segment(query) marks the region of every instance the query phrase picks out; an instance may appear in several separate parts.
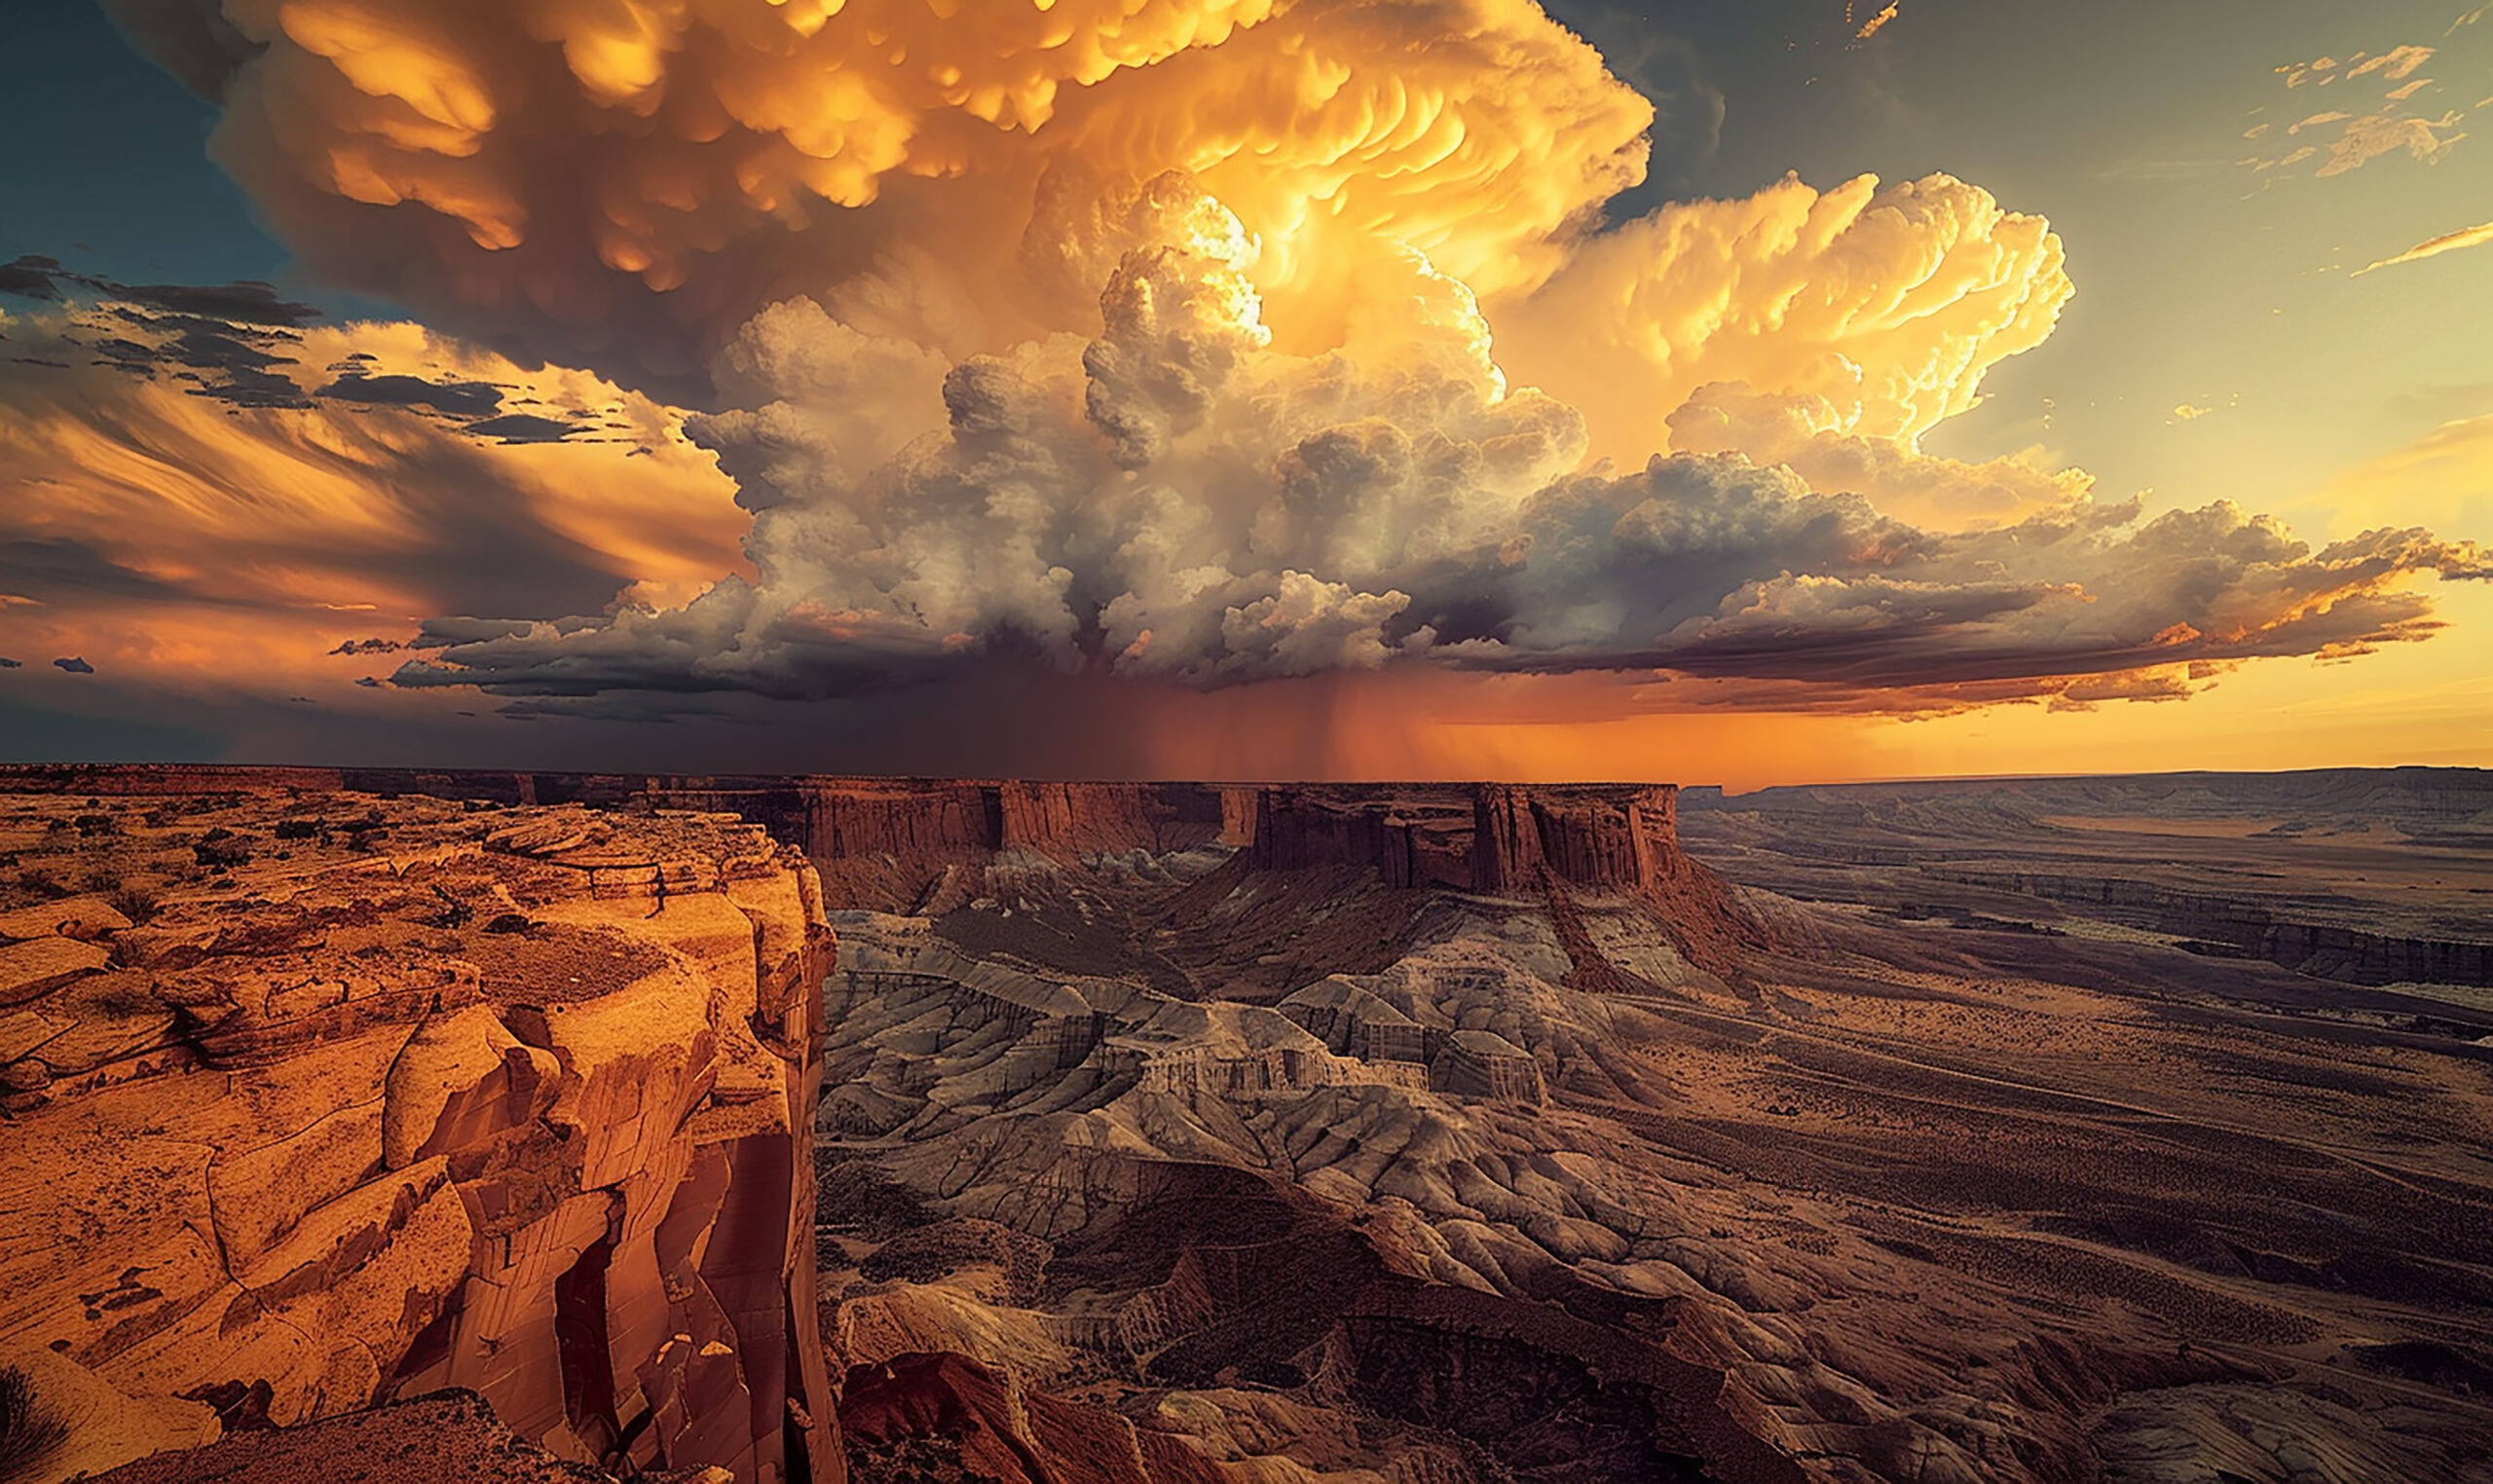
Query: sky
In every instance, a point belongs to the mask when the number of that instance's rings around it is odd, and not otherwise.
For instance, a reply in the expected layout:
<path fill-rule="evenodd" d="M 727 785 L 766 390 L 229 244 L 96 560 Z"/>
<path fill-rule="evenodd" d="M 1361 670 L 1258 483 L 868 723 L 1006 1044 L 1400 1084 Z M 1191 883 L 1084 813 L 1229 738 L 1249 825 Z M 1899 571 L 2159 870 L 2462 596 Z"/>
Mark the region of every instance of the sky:
<path fill-rule="evenodd" d="M 434 0 L 117 0 L 36 8 L 0 55 L 0 119 L 19 140 L 0 176 L 0 758 L 1061 776 L 1647 778 L 1735 787 L 1902 776 L 2493 762 L 2493 12 L 2456 0 L 2115 0 L 2084 7 L 1957 0 L 528 0 L 488 11 Z"/>

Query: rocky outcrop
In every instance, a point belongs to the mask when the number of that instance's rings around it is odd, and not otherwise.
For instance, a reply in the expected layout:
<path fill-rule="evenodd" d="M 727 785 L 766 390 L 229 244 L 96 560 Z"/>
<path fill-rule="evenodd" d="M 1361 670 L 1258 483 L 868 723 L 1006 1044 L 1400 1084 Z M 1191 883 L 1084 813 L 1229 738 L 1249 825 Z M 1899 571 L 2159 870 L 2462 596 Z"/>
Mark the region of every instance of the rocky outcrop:
<path fill-rule="evenodd" d="M 1476 785 L 1275 787 L 1262 791 L 1248 862 L 1256 870 L 1287 872 L 1341 868 L 1372 872 L 1389 887 L 1453 890 L 1545 901 L 1564 946 L 1580 966 L 1583 988 L 1649 988 L 1616 970 L 1584 935 L 1575 898 L 1628 899 L 1656 911 L 1692 961 L 1726 968 L 1742 952 L 1767 946 L 1767 931 L 1724 881 L 1687 858 L 1676 839 L 1675 787 L 1664 785 Z"/>
<path fill-rule="evenodd" d="M 735 814 L 802 848 L 847 906 L 900 909 L 976 895 L 975 873 L 1001 853 L 1023 851 L 1068 861 L 1104 853 L 1171 850 L 1210 843 L 1244 844 L 1254 820 L 1252 791 L 1209 785 L 741 775 L 684 775 L 346 768 L 79 765 L 0 766 L 0 792 L 84 797 L 293 796 L 348 792 L 528 805 L 571 804 Z"/>
<path fill-rule="evenodd" d="M 2419 983 L 2493 987 L 2493 938 L 2466 941 L 2384 933 L 2336 921 L 2294 920 L 2295 907 L 2314 916 L 2348 917 L 2360 913 L 2360 904 L 2341 900 L 2273 905 L 2177 890 L 2149 881 L 2054 872 L 1940 872 L 1945 879 L 2019 893 L 2098 910 L 2106 917 L 2185 940 L 2183 947 L 2219 956 L 2259 959 L 2314 977 L 2368 985 Z"/>
<path fill-rule="evenodd" d="M 889 1134 L 891 1111 L 939 1088 L 944 1105 L 954 1114 L 1008 1109 L 1032 1089 L 1079 1081 L 1091 1092 L 1058 1100 L 1061 1108 L 1115 1105 L 1130 1093 L 1164 1097 L 1226 1120 L 1242 1108 L 1299 1097 L 1316 1089 L 1362 1086 L 1428 1087 L 1424 1042 L 1405 1019 L 1410 1055 L 1397 1059 L 1338 1053 L 1284 1009 L 1175 1000 L 1113 979 L 1062 978 L 968 956 L 930 932 L 922 919 L 861 912 L 837 914 L 844 960 L 826 987 L 830 1062 L 844 1072 L 826 1104 L 825 1126 L 837 1133 Z M 1371 996 L 1373 1018 L 1395 1014 Z"/>
<path fill-rule="evenodd" d="M 1677 848 L 1674 816 L 1675 788 L 1670 786 L 1577 787 L 1481 785 L 1473 793 L 1472 886 L 1484 892 L 1511 894 L 1532 888 L 1545 872 L 1564 881 L 1597 890 L 1650 892 L 1686 868 Z"/>
<path fill-rule="evenodd" d="M 638 781 L 629 798 L 649 804 L 735 812 L 768 825 L 779 837 L 800 844 L 822 873 L 831 896 L 846 906 L 884 910 L 947 911 L 985 893 L 986 869 L 1000 856 L 1023 852 L 1061 862 L 1135 851 L 1159 852 L 1220 840 L 1226 824 L 1222 791 L 1205 786 L 959 780 L 652 778 Z"/>
<path fill-rule="evenodd" d="M 1544 1101 L 1545 1088 L 1535 1058 L 1504 1038 L 1486 1030 L 1456 1030 L 1441 1037 L 1432 1069 L 1433 1085 L 1457 1094 L 1535 1107 Z"/>
<path fill-rule="evenodd" d="M 815 873 L 799 853 L 738 820 L 330 795 L 0 798 L 0 850 L 19 904 L 0 916 L 0 1060 L 8 1069 L 0 1187 L 45 1197 L 0 1204 L 0 1356 L 64 1395 L 102 1395 L 59 1455 L 89 1468 L 247 1425 L 300 1425 L 448 1387 L 473 1391 L 519 1437 L 558 1458 L 612 1470 L 716 1467 L 744 1484 L 842 1476 L 830 1383 L 814 1333 L 811 1130 L 821 1078 L 821 990 L 835 950 Z"/>
<path fill-rule="evenodd" d="M 1115 857 L 1226 846 L 1238 852 L 1230 874 L 1209 874 L 1170 909 L 1185 916 L 1234 888 L 1246 872 L 1353 872 L 1397 892 L 1444 889 L 1547 901 L 1586 987 L 1634 990 L 1638 983 L 1601 967 L 1605 958 L 1580 932 L 1574 896 L 1633 899 L 1658 914 L 1692 961 L 1722 970 L 1768 936 L 1724 882 L 1681 852 L 1676 834 L 1676 787 L 1663 785 L 1081 783 L 865 778 L 117 767 L 0 768 L 0 791 L 47 787 L 141 796 L 209 788 L 269 793 L 339 786 L 474 801 L 576 802 L 621 810 L 687 810 L 738 814 L 802 849 L 821 876 L 826 896 L 844 908 L 941 916 L 991 898 L 1027 897 L 1025 865 L 1071 866 Z"/>
<path fill-rule="evenodd" d="M 1674 787 L 1662 785 L 1385 784 L 1299 786 L 793 777 L 465 772 L 367 769 L 50 766 L 0 768 L 0 790 L 109 796 L 301 793 L 342 790 L 523 804 L 577 803 L 731 813 L 766 826 L 779 838 L 800 845 L 821 871 L 857 876 L 859 890 L 836 894 L 844 906 L 880 910 L 917 905 L 892 899 L 912 884 L 922 895 L 949 870 L 984 867 L 999 854 L 1021 851 L 1069 861 L 1106 853 L 1162 852 L 1210 843 L 1245 848 L 1258 869 L 1294 870 L 1338 866 L 1374 870 L 1394 886 L 1447 886 L 1494 893 L 1530 892 L 1544 872 L 1594 890 L 1649 890 L 1686 869 L 1674 835 Z"/>
<path fill-rule="evenodd" d="M 1476 785 L 1278 786 L 1260 791 L 1249 853 L 1258 870 L 1301 870 L 1344 866 L 1375 871 L 1387 884 L 1399 887 L 1448 887 L 1496 895 L 1535 895 L 1551 878 L 1597 893 L 1656 892 L 1691 869 L 1676 845 L 1673 787 L 1664 785 Z"/>
<path fill-rule="evenodd" d="M 1376 872 L 1388 886 L 1408 887 L 1418 884 L 1460 885 L 1459 859 L 1449 847 L 1430 848 L 1433 823 L 1442 836 L 1444 820 L 1430 820 L 1429 799 L 1407 799 L 1378 793 L 1361 797 L 1340 789 L 1269 788 L 1260 793 L 1247 853 L 1253 870 L 1297 871 L 1342 866 Z"/>
<path fill-rule="evenodd" d="M 1506 896 L 1537 896 L 1551 879 L 1597 894 L 1652 894 L 1668 890 L 1694 870 L 1677 847 L 1673 787 L 1667 785 L 1473 785 L 1281 786 L 1260 791 L 1249 853 L 1254 868 L 1299 870 L 1345 866 L 1374 871 L 1389 886 L 1444 887 Z"/>
<path fill-rule="evenodd" d="M 1234 1477 L 1174 1437 L 1140 1428 L 1115 1412 L 1023 1388 L 1016 1377 L 956 1354 L 917 1353 L 849 1369 L 841 1421 L 861 1474 L 880 1478 L 963 1478 L 1005 1484 L 1050 1484 L 1072 1478 L 1087 1484 L 1225 1484 Z"/>

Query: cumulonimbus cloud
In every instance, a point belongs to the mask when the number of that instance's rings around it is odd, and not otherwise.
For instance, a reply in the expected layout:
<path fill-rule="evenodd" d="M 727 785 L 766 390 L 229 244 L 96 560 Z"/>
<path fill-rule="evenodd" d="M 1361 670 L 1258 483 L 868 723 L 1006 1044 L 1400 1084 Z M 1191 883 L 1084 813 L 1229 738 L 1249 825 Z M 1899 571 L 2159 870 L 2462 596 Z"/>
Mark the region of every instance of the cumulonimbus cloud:
<path fill-rule="evenodd" d="M 1989 368 L 2046 340 L 2073 290 L 2049 224 L 1959 180 L 1779 182 L 1744 199 L 1678 203 L 1605 229 L 1600 204 L 1642 177 L 1650 107 L 1528 0 L 1064 0 L 1049 9 L 926 7 L 915 0 L 528 0 L 484 10 L 427 0 L 111 0 L 126 30 L 224 112 L 212 148 L 315 270 L 533 352 L 700 403 L 683 427 L 736 484 L 750 571 L 671 605 L 643 593 L 562 622 L 471 610 L 422 624 L 394 682 L 554 701 L 624 691 L 812 697 L 876 691 L 996 661 L 1203 687 L 1395 666 L 1488 672 L 1663 671 L 1784 706 L 1815 695 L 2091 699 L 2184 693 L 2226 665 L 2272 654 L 2341 654 L 2432 632 L 2411 577 L 2484 575 L 2474 549 L 2397 530 L 2316 550 L 2228 502 L 2148 518 L 2035 453 L 1973 464 L 1928 456 L 1920 437 L 1974 403 Z M 351 400 L 473 442 L 486 385 L 347 364 L 287 416 Z"/>
<path fill-rule="evenodd" d="M 1978 684 L 2057 695 L 2073 677 L 2199 670 L 2267 654 L 2333 651 L 2428 633 L 2425 602 L 2395 587 L 2404 575 L 2482 575 L 2477 555 L 2416 532 L 2380 533 L 2315 553 L 2273 522 L 2224 503 L 2149 520 L 2021 463 L 1991 472 L 2016 519 L 1953 526 L 1907 524 L 1856 493 L 1819 494 L 1794 469 L 1726 450 L 1657 456 L 1637 475 L 1578 474 L 1586 434 L 1573 407 L 1504 382 L 1470 297 L 1414 254 L 1362 292 L 1400 311 L 1320 357 L 1274 351 L 1244 271 L 1244 237 L 1206 226 L 1217 204 L 1171 180 L 1162 184 L 1167 244 L 1130 252 L 1102 295 L 1104 329 L 949 367 L 841 330 L 818 306 L 781 306 L 738 349 L 735 374 L 793 396 L 694 424 L 759 510 L 747 546 L 761 581 L 721 586 L 686 610 L 621 613 L 601 627 L 433 625 L 396 678 L 401 686 L 478 685 L 505 693 L 748 688 L 793 696 L 901 685 L 967 655 L 1022 654 L 1050 665 L 1203 686 L 1414 662 L 1495 671 L 1641 670 L 1893 690 Z M 862 367 L 900 403 L 868 423 L 884 430 L 942 409 L 942 423 L 887 459 L 850 427 L 863 383 Z M 1982 485 L 1983 470 L 1858 437 L 1843 448 L 1884 450 L 1880 479 Z"/>
<path fill-rule="evenodd" d="M 1501 359 L 1512 372 L 1582 408 L 1602 430 L 1598 451 L 1635 459 L 1665 441 L 1669 417 L 1708 383 L 1737 383 L 1760 394 L 1814 398 L 1828 430 L 1906 445 L 1973 404 L 1989 368 L 2046 340 L 2073 292 L 2060 241 L 2041 217 L 2007 210 L 1986 190 L 1943 175 L 1885 187 L 1867 175 L 1822 193 L 1791 177 L 1743 200 L 1675 203 L 1582 244 L 1560 270 L 1519 302 L 1492 300 Z"/>
<path fill-rule="evenodd" d="M 1258 286 L 1269 295 L 1331 303 L 1334 263 L 1389 239 L 1423 250 L 1484 292 L 1533 282 L 1557 267 L 1569 230 L 1642 173 L 1651 105 L 1605 72 L 1598 55 L 1526 0 L 1433 0 L 1423 5 L 1339 0 L 1063 0 L 1052 6 L 928 6 L 920 0 L 531 0 L 486 8 L 422 0 L 112 0 L 108 8 L 136 43 L 224 110 L 211 148 L 306 261 L 328 276 L 468 329 L 514 335 L 539 354 L 597 354 L 609 368 L 694 376 L 738 323 L 777 297 L 837 290 L 847 314 L 958 352 L 999 349 L 1034 331 L 1080 328 L 1117 252 L 1084 225 L 1101 194 L 1179 168 L 1216 194 L 1265 242 Z"/>

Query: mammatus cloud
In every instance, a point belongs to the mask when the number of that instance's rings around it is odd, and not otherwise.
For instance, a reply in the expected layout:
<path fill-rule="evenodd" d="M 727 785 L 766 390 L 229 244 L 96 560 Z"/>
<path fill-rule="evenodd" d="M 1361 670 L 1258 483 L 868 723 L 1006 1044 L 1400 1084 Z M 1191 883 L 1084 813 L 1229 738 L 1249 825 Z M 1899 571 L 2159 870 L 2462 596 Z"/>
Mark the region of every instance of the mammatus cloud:
<path fill-rule="evenodd" d="M 435 602 L 393 678 L 400 693 L 472 686 L 547 713 L 748 694 L 792 699 L 882 693 L 985 667 L 1207 689 L 1364 672 L 1673 675 L 1690 703 L 1931 709 L 2027 697 L 2072 704 L 2181 694 L 2251 657 L 2347 653 L 2431 632 L 2412 577 L 2483 575 L 2475 550 L 2414 531 L 2376 532 L 2316 551 L 2231 503 L 2148 518 L 2034 453 L 1976 463 L 1927 456 L 1919 438 L 1975 402 L 1990 367 L 2048 338 L 2072 290 L 2049 225 L 1952 177 L 1815 189 L 1791 178 L 1744 199 L 1678 203 L 1603 229 L 1600 204 L 1641 177 L 1650 106 L 1527 0 L 1063 0 L 1049 10 L 939 14 L 914 0 L 526 1 L 500 9 L 348 0 L 113 0 L 126 30 L 226 112 L 212 148 L 316 268 L 463 325 L 702 403 L 682 427 L 735 483 L 749 569 L 685 601 L 648 587 L 572 611 Z M 475 458 L 585 425 L 521 406 L 483 353 L 435 343 L 433 369 L 288 325 L 187 345 L 184 327 L 144 325 L 126 357 L 162 400 L 232 386 L 269 394 L 214 411 L 283 446 L 342 417 Z M 537 481 L 518 507 L 643 576 L 692 563 L 622 536 L 653 513 L 597 483 Z M 321 647 L 409 639 L 365 615 L 319 632 Z M 103 553 L 112 566 L 163 583 L 165 567 Z M 2350 74 L 2406 86 L 2403 58 Z M 56 586 L 85 554 L 44 548 Z"/>
<path fill-rule="evenodd" d="M 1433 0 L 1425 6 L 1342 0 L 1067 0 L 1046 7 L 929 6 L 918 0 L 729 0 L 694 8 L 659 0 L 524 0 L 507 8 L 369 0 L 111 0 L 107 7 L 139 46 L 225 111 L 210 148 L 314 268 L 467 328 L 515 335 L 537 352 L 690 377 L 756 310 L 797 291 L 825 297 L 846 319 L 960 352 L 1000 350 L 1034 332 L 1080 328 L 1120 247 L 1086 227 L 1101 195 L 1180 168 L 1217 195 L 1264 243 L 1257 287 L 1278 301 L 1305 299 L 1312 332 L 1339 306 L 1334 266 L 1389 240 L 1421 250 L 1481 292 L 1533 283 L 1556 267 L 1572 228 L 1642 173 L 1649 104 L 1604 72 L 1599 56 L 1526 0 Z"/>

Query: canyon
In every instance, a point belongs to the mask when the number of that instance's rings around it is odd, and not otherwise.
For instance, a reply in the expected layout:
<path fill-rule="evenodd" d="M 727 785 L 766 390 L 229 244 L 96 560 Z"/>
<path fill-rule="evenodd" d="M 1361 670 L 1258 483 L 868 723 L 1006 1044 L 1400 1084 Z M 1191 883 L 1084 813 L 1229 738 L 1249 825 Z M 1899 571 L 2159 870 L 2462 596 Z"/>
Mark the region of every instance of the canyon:
<path fill-rule="evenodd" d="M 272 768 L 0 768 L 0 1359 L 40 1428 L 0 1422 L 0 1479 L 314 1478 L 435 1457 L 481 1478 L 1470 1484 L 1573 1480 L 2322 1480 L 2493 1478 L 2493 993 L 2485 990 L 2493 787 L 2465 769 L 1719 793 L 1654 786 L 1131 784 Z"/>
<path fill-rule="evenodd" d="M 84 800 L 0 797 L 0 848 L 47 893 L 0 917 L 0 1082 L 6 1084 L 8 1207 L 0 1222 L 0 1348 L 65 1423 L 49 1467 L 102 1469 L 165 1446 L 310 1422 L 455 1387 L 475 1393 L 508 1428 L 560 1460 L 713 1465 L 755 1483 L 819 1476 L 809 1459 L 834 1459 L 829 1382 L 813 1331 L 811 1130 L 820 1082 L 820 984 L 834 954 L 814 872 L 760 828 L 726 818 L 469 808 L 453 801 L 248 790 Z"/>

